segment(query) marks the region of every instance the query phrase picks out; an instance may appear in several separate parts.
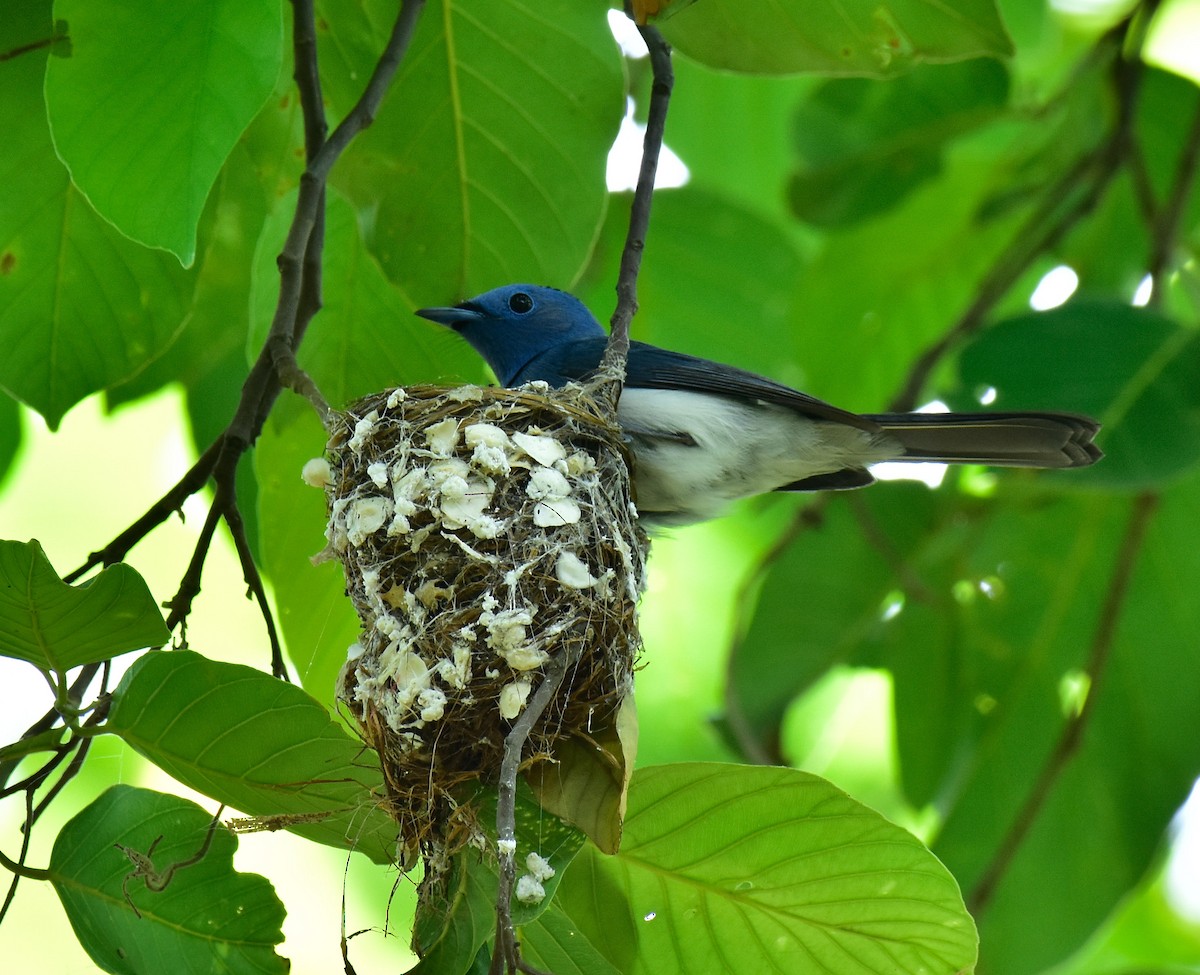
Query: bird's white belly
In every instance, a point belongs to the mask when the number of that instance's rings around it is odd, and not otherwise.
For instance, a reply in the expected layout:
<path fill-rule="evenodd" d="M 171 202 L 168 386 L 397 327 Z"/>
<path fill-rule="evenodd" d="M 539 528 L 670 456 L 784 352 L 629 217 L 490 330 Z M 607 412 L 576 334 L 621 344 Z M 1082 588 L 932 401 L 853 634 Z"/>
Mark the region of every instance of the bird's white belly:
<path fill-rule="evenodd" d="M 807 477 L 879 462 L 895 455 L 895 445 L 848 425 L 811 420 L 783 407 L 685 391 L 626 388 L 619 403 L 619 419 L 634 448 L 637 504 L 641 511 L 658 515 L 659 522 L 681 524 L 716 516 L 731 500 L 772 490 Z"/>

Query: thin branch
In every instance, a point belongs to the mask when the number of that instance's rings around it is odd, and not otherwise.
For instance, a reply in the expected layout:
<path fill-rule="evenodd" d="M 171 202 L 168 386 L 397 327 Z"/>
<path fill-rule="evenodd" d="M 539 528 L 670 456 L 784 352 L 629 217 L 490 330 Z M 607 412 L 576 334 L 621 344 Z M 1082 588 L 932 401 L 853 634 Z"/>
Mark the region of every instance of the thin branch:
<path fill-rule="evenodd" d="M 1151 298 L 1154 303 L 1160 302 L 1164 291 L 1165 273 L 1178 240 L 1179 230 L 1189 196 L 1196 179 L 1197 171 L 1200 166 L 1200 104 L 1198 104 L 1188 131 L 1168 196 L 1153 225 L 1148 271 L 1153 283 Z"/>
<path fill-rule="evenodd" d="M 651 26 L 638 25 L 638 29 L 648 48 L 653 78 L 638 179 L 632 200 L 629 225 L 622 253 L 616 289 L 618 298 L 617 305 L 611 320 L 611 334 L 601 368 L 606 371 L 614 371 L 623 377 L 628 353 L 630 323 L 637 309 L 637 279 L 645 246 L 657 169 L 665 132 L 665 124 L 674 82 L 670 47 L 657 29 Z"/>
<path fill-rule="evenodd" d="M 1088 693 L 1078 713 L 1067 720 L 1031 791 L 999 844 L 993 857 L 967 898 L 971 914 L 978 917 L 987 907 L 1063 773 L 1080 746 L 1095 709 L 1111 656 L 1117 627 L 1131 580 L 1150 524 L 1160 502 L 1157 494 L 1147 491 L 1135 499 L 1091 644 L 1086 670 L 1091 682 Z"/>
<path fill-rule="evenodd" d="M 535 724 L 541 719 L 561 686 L 567 672 L 576 663 L 574 656 L 561 651 L 551 659 L 545 671 L 542 681 L 513 725 L 505 740 L 499 780 L 496 818 L 500 868 L 497 901 L 497 929 L 489 975 L 500 975 L 517 971 L 536 972 L 520 960 L 511 915 L 511 900 L 515 879 L 515 802 L 518 774 L 525 744 Z"/>

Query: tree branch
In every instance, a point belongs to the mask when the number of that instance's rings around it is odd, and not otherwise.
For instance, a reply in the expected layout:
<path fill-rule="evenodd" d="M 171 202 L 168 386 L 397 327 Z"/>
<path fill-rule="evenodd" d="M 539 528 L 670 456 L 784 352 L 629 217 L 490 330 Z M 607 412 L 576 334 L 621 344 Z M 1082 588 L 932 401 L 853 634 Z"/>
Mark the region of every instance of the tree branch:
<path fill-rule="evenodd" d="M 1151 300 L 1156 304 L 1161 301 L 1165 283 L 1165 273 L 1178 240 L 1179 230 L 1190 193 L 1195 181 L 1200 162 L 1200 104 L 1194 114 L 1177 166 L 1176 172 L 1166 199 L 1153 224 L 1148 269 L 1153 285 Z"/>
<path fill-rule="evenodd" d="M 674 81 L 670 47 L 657 29 L 651 26 L 638 25 L 638 29 L 648 47 L 653 78 L 638 179 L 631 205 L 629 225 L 622 253 L 616 288 L 618 300 L 611 322 L 611 332 L 601 369 L 615 372 L 623 378 L 629 347 L 629 333 L 631 321 L 637 309 L 637 281 L 648 230 L 655 179 L 665 132 L 665 123 Z M 632 17 L 627 5 L 626 14 Z"/>
<path fill-rule="evenodd" d="M 496 940 L 488 975 L 521 971 L 538 975 L 536 971 L 521 961 L 511 915 L 511 900 L 515 879 L 515 802 L 518 774 L 525 744 L 533 728 L 546 711 L 562 683 L 568 670 L 576 661 L 574 656 L 562 651 L 552 658 L 538 687 L 506 737 L 499 778 L 496 820 L 500 870 L 497 898 L 497 917 Z"/>

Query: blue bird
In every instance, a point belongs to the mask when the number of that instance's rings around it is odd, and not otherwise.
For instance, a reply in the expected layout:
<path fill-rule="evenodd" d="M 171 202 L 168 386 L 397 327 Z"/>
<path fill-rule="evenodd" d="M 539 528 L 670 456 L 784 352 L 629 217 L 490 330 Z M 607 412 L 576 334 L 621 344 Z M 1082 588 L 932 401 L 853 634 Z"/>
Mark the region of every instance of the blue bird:
<path fill-rule="evenodd" d="M 874 483 L 868 466 L 887 461 L 930 461 L 1038 468 L 1069 468 L 1090 465 L 1103 456 L 1092 440 L 1100 425 L 1084 415 L 1043 412 L 854 414 L 758 375 L 731 366 L 633 341 L 617 416 L 633 450 L 636 503 L 642 519 L 652 527 L 681 525 L 715 517 L 734 499 L 776 490 L 799 491 L 856 488 Z M 453 307 L 419 309 L 415 314 L 455 329 L 484 358 L 505 388 L 541 379 L 555 388 L 583 378 L 598 367 L 608 335 L 590 311 L 573 295 L 547 287 L 519 284 L 496 288 Z"/>

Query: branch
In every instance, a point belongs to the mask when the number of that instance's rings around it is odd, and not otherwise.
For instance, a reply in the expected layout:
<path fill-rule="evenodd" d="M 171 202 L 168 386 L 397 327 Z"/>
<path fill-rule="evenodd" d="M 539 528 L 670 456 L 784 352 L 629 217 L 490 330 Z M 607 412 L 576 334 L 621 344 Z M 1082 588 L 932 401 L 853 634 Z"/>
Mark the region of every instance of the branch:
<path fill-rule="evenodd" d="M 1151 521 L 1159 503 L 1158 494 L 1147 492 L 1136 496 L 1093 637 L 1086 669 L 1090 679 L 1090 687 L 1079 713 L 1068 718 L 1053 749 L 1028 796 L 996 850 L 995 854 L 967 898 L 970 913 L 976 918 L 985 910 L 1052 792 L 1054 787 L 1080 746 L 1094 711 L 1111 656 L 1116 630 L 1132 576 Z"/>
<path fill-rule="evenodd" d="M 631 321 L 637 309 L 637 279 L 645 246 L 657 168 L 665 131 L 665 123 L 674 81 L 670 47 L 657 29 L 651 26 L 638 25 L 638 29 L 649 50 L 653 79 L 639 174 L 631 206 L 630 220 L 621 258 L 617 284 L 618 303 L 611 320 L 611 333 L 601 367 L 601 371 L 614 371 L 623 378 L 629 347 L 629 333 Z"/>
<path fill-rule="evenodd" d="M 534 726 L 546 711 L 562 683 L 569 668 L 576 662 L 573 655 L 561 652 L 552 658 L 538 687 L 506 737 L 499 778 L 496 820 L 500 870 L 497 898 L 497 919 L 496 940 L 488 975 L 521 971 L 537 974 L 535 970 L 521 961 L 511 916 L 511 900 L 515 878 L 515 801 L 518 773 L 525 744 Z"/>
<path fill-rule="evenodd" d="M 1161 301 L 1165 283 L 1165 273 L 1178 239 L 1180 227 L 1189 195 L 1195 180 L 1200 161 L 1200 105 L 1198 105 L 1188 132 L 1167 199 L 1153 224 L 1148 270 L 1153 284 L 1151 299 L 1156 304 Z"/>

